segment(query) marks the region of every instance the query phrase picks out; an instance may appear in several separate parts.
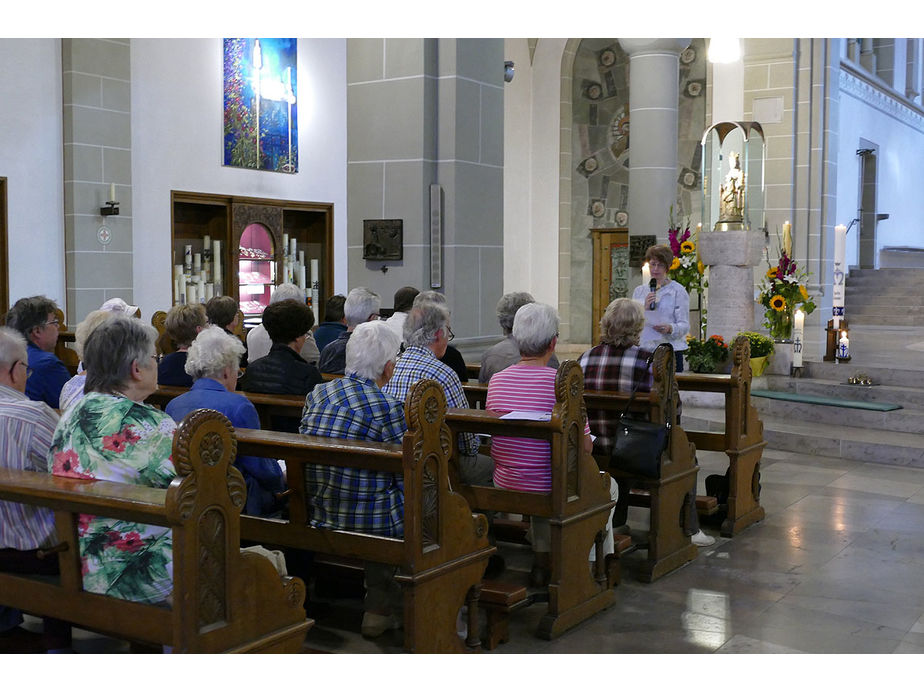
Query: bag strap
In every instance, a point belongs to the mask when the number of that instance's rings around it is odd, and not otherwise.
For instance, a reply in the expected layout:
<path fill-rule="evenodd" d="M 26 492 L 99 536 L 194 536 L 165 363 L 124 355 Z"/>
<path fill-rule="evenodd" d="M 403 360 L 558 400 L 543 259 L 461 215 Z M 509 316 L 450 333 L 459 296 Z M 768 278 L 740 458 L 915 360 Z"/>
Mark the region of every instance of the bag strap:
<path fill-rule="evenodd" d="M 638 389 L 640 385 L 640 382 L 637 382 L 631 393 L 630 397 L 622 413 L 620 418 L 627 417 L 630 408 L 633 402 Z M 646 369 L 650 370 L 653 360 L 654 355 L 653 351 L 646 361 Z"/>

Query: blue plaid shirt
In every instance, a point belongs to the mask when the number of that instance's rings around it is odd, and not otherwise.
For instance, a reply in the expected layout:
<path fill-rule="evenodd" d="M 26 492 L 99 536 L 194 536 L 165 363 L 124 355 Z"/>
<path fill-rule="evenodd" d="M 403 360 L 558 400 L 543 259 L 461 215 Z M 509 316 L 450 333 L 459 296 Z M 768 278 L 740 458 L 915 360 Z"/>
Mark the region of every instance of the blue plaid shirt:
<path fill-rule="evenodd" d="M 458 375 L 454 370 L 437 359 L 434 353 L 428 347 L 410 346 L 401 356 L 397 362 L 392 378 L 384 387 L 382 391 L 404 402 L 412 386 L 420 380 L 429 378 L 436 381 L 442 386 L 449 408 L 470 408 Z M 474 434 L 459 434 L 459 448 L 462 455 L 475 455 L 478 451 L 478 437 Z"/>
<path fill-rule="evenodd" d="M 383 472 L 321 465 L 305 465 L 307 501 L 311 508 L 311 526 L 357 531 L 392 537 L 403 537 L 403 479 L 398 475 Z M 403 403 L 380 390 L 373 381 L 353 375 L 348 376 L 318 385 L 307 395 L 299 433 L 345 439 L 397 443 L 402 441 L 406 426 Z"/>

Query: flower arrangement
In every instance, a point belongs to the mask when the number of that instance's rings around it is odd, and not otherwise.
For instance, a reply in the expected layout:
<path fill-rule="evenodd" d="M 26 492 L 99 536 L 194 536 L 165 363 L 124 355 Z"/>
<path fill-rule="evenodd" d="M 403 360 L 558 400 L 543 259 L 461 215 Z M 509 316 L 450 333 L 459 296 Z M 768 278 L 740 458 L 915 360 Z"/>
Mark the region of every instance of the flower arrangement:
<path fill-rule="evenodd" d="M 683 286 L 688 293 L 692 290 L 701 291 L 707 285 L 703 276 L 704 266 L 697 256 L 695 240 L 691 240 L 691 233 L 688 218 L 684 230 L 673 221 L 673 208 L 671 206 L 668 232 L 669 244 L 674 256 L 673 260 L 668 270 L 669 277 Z"/>
<path fill-rule="evenodd" d="M 774 343 L 772 339 L 760 333 L 751 331 L 744 331 L 735 336 L 743 336 L 747 338 L 750 344 L 750 358 L 757 358 L 769 355 L 774 352 Z"/>
<path fill-rule="evenodd" d="M 687 340 L 687 361 L 694 372 L 705 373 L 715 372 L 717 365 L 728 359 L 729 347 L 721 335 L 713 335 L 703 341 L 688 335 Z"/>
<path fill-rule="evenodd" d="M 791 259 L 785 249 L 781 249 L 779 259 L 775 267 L 769 264 L 766 273 L 759 286 L 759 302 L 765 307 L 765 319 L 764 326 L 768 328 L 772 337 L 779 339 L 791 337 L 792 321 L 792 312 L 799 307 L 806 315 L 812 313 L 816 307 L 806 288 L 809 277 L 808 272 L 798 269 L 796 262 Z"/>

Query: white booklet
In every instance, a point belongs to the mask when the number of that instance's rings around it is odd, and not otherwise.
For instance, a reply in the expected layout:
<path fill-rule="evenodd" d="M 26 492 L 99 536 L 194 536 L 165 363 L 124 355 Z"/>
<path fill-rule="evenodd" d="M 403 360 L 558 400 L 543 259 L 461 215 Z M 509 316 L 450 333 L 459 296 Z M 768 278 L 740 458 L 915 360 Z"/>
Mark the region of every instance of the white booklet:
<path fill-rule="evenodd" d="M 551 416 L 551 412 L 540 412 L 520 410 L 515 410 L 501 416 L 500 419 L 513 420 L 544 421 L 550 421 Z"/>

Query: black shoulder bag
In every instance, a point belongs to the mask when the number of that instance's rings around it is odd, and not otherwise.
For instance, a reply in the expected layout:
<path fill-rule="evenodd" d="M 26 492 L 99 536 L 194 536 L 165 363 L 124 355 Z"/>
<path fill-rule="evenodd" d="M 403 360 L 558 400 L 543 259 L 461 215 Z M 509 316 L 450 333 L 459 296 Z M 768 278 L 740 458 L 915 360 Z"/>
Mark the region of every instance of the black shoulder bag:
<path fill-rule="evenodd" d="M 618 420 L 614 437 L 614 443 L 611 453 L 610 464 L 613 468 L 639 478 L 660 479 L 661 456 L 667 445 L 670 427 L 669 423 L 663 424 L 629 418 L 628 414 L 638 388 L 636 384 L 624 410 Z M 650 368 L 652 356 L 647 361 Z"/>

